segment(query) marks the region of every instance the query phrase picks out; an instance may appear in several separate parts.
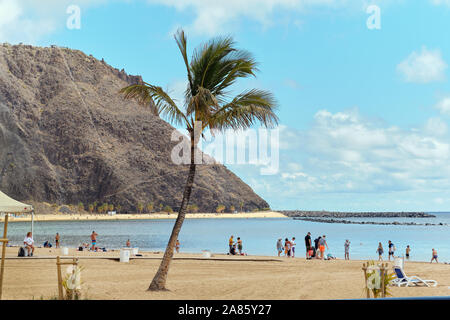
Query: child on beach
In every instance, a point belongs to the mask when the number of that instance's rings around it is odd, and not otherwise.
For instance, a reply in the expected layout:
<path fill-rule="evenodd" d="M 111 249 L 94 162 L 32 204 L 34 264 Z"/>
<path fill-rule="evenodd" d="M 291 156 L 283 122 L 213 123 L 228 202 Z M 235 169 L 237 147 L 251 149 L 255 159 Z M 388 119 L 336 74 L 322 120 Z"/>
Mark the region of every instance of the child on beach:
<path fill-rule="evenodd" d="M 379 254 L 379 261 L 383 261 L 382 257 L 383 251 L 384 253 L 383 248 L 381 242 L 379 242 L 379 245 L 376 252 Z"/>
<path fill-rule="evenodd" d="M 129 238 L 126 242 L 126 247 L 130 247 L 131 245 Z"/>
<path fill-rule="evenodd" d="M 438 262 L 438 256 L 437 252 L 433 247 L 432 252 L 432 258 L 430 263 L 434 262 L 432 261 L 435 260 L 437 264 Z"/>
<path fill-rule="evenodd" d="M 180 245 L 180 243 L 178 239 L 177 239 L 175 248 L 177 253 L 179 253 Z"/>
<path fill-rule="evenodd" d="M 407 245 L 406 252 L 406 259 L 409 260 L 410 254 L 410 252 L 411 250 L 409 245 Z"/>

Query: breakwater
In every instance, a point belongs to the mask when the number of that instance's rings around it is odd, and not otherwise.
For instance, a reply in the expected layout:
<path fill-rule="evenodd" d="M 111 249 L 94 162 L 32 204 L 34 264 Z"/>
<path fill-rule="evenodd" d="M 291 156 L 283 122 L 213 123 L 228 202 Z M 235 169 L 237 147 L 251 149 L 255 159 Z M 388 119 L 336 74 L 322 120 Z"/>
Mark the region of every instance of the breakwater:
<path fill-rule="evenodd" d="M 333 218 L 368 217 L 372 218 L 376 217 L 387 218 L 433 218 L 437 216 L 423 212 L 341 212 L 319 211 L 311 211 L 289 210 L 283 210 L 281 211 L 277 211 L 289 217 L 296 218 L 300 217 L 303 218 Z"/>
<path fill-rule="evenodd" d="M 388 222 L 356 221 L 343 220 L 331 219 L 317 218 L 299 217 L 295 217 L 292 219 L 296 220 L 300 220 L 313 222 L 324 223 L 334 223 L 351 224 L 355 224 L 378 225 L 396 225 L 419 226 L 439 226 L 448 225 L 445 223 L 426 223 L 404 222 L 397 222 L 399 221 Z"/>

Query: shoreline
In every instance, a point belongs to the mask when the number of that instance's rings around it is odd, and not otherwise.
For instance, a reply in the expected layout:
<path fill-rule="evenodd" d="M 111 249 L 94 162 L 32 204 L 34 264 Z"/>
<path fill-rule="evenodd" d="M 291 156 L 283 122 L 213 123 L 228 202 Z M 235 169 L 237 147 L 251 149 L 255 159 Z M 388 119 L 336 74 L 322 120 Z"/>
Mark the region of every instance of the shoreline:
<path fill-rule="evenodd" d="M 167 219 L 176 219 L 177 215 L 176 213 L 169 214 L 159 213 L 153 213 L 149 214 L 117 214 L 113 215 L 103 214 L 34 214 L 34 222 L 57 221 L 94 221 L 117 220 L 144 220 Z M 273 211 L 259 211 L 261 212 L 241 213 L 224 213 L 220 214 L 214 213 L 196 213 L 194 214 L 190 213 L 186 214 L 186 219 L 209 219 L 213 218 L 218 219 L 223 218 L 228 219 L 232 218 L 239 219 L 266 218 L 289 218 L 281 213 Z M 31 214 L 26 215 L 14 216 L 10 214 L 9 217 L 9 222 L 31 222 Z M 4 222 L 4 217 L 0 217 L 0 222 Z"/>
<path fill-rule="evenodd" d="M 169 299 L 182 300 L 237 300 L 280 300 L 317 300 L 364 299 L 364 277 L 362 269 L 363 260 L 307 260 L 302 257 L 292 259 L 269 256 L 229 256 L 221 254 L 213 254 L 211 258 L 204 258 L 201 253 L 175 253 L 166 287 L 171 291 L 155 292 L 147 291 L 148 286 L 158 269 L 163 253 L 139 251 L 144 257 L 134 257 L 127 263 L 119 262 L 119 251 L 101 252 L 79 252 L 71 249 L 68 256 L 61 256 L 62 259 L 79 258 L 79 262 L 82 267 L 82 299 L 95 300 L 165 300 Z M 17 248 L 7 248 L 7 256 L 3 292 L 5 300 L 19 300 L 36 299 L 49 300 L 57 298 L 56 267 L 56 256 L 61 254 L 59 250 L 51 249 L 36 249 L 36 257 L 24 258 L 17 258 Z M 408 297 L 447 296 L 450 283 L 450 269 L 448 265 L 419 262 L 405 262 L 405 270 L 408 275 L 415 275 L 425 279 L 432 279 L 438 282 L 437 287 L 388 287 L 395 298 Z M 393 263 L 386 261 L 391 269 Z M 229 280 L 232 273 L 234 282 Z"/>

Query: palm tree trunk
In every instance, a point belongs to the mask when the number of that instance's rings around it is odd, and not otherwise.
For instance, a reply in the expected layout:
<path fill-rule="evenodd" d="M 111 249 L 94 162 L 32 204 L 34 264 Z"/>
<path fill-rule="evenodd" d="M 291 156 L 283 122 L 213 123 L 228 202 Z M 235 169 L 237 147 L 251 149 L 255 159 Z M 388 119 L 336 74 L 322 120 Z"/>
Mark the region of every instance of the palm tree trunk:
<path fill-rule="evenodd" d="M 184 220 L 193 186 L 196 168 L 195 159 L 196 144 L 195 142 L 193 133 L 191 131 L 191 161 L 190 168 L 185 188 L 181 205 L 167 246 L 162 260 L 160 266 L 149 287 L 148 290 L 153 291 L 167 290 L 165 286 L 170 263 L 172 259 L 175 245 Z"/>

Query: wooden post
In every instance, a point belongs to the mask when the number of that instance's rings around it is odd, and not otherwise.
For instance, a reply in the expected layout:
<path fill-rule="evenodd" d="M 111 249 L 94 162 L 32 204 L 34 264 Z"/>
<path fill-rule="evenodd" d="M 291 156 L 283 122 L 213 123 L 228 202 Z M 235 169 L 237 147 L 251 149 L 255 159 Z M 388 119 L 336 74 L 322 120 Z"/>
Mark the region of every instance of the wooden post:
<path fill-rule="evenodd" d="M 72 262 L 61 262 L 60 256 L 57 256 L 56 260 L 58 280 L 58 292 L 59 300 L 64 300 L 64 295 L 62 282 L 63 282 L 62 278 L 61 265 L 70 265 L 77 266 L 78 264 L 78 259 L 74 258 L 73 257 Z M 75 273 L 75 267 L 72 271 L 72 273 Z"/>
<path fill-rule="evenodd" d="M 381 284 L 382 298 L 385 298 L 385 294 L 386 290 L 385 285 L 385 277 L 387 268 L 387 264 L 382 264 L 380 269 L 381 275 Z"/>
<path fill-rule="evenodd" d="M 367 286 L 367 268 L 368 264 L 367 263 L 367 267 L 365 263 L 363 263 L 363 267 L 362 269 L 364 272 L 365 286 L 367 297 L 368 298 L 370 298 L 370 291 Z"/>
<path fill-rule="evenodd" d="M 4 224 L 4 228 L 3 239 L 0 239 L 0 240 L 2 243 L 2 253 L 1 260 L 0 279 L 0 301 L 2 297 L 2 289 L 4 273 L 4 266 L 6 250 L 6 245 L 8 241 L 7 237 L 8 217 L 9 217 L 7 213 L 5 216 Z"/>
<path fill-rule="evenodd" d="M 57 268 L 58 286 L 58 294 L 59 300 L 63 300 L 64 298 L 63 288 L 62 283 L 62 278 L 61 269 L 60 256 L 57 256 Z"/>

